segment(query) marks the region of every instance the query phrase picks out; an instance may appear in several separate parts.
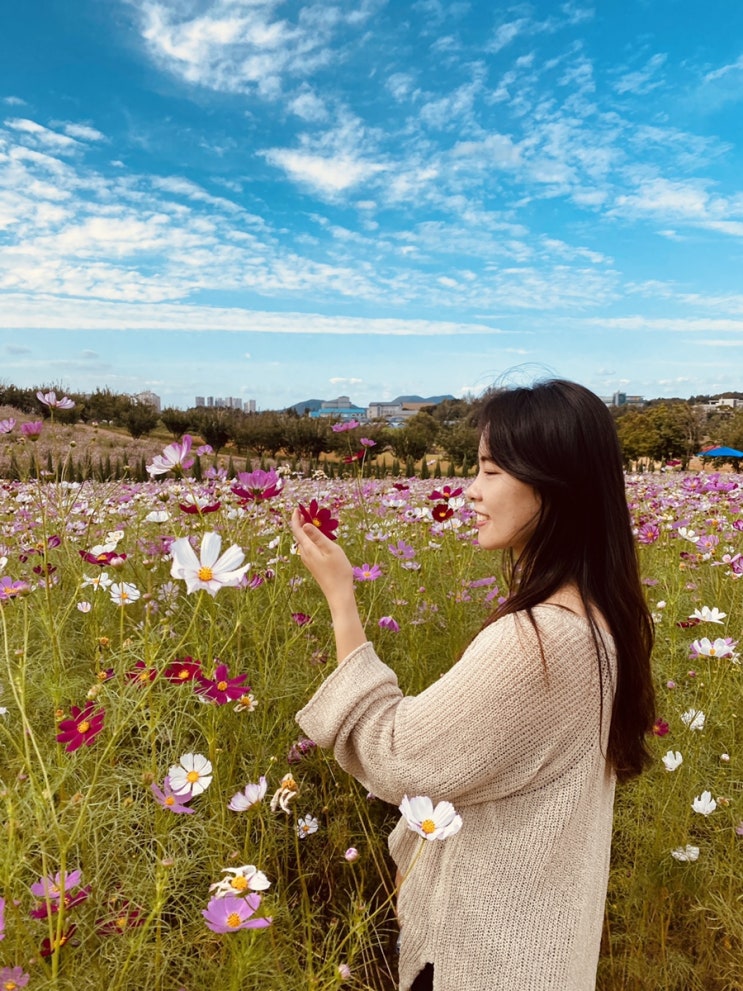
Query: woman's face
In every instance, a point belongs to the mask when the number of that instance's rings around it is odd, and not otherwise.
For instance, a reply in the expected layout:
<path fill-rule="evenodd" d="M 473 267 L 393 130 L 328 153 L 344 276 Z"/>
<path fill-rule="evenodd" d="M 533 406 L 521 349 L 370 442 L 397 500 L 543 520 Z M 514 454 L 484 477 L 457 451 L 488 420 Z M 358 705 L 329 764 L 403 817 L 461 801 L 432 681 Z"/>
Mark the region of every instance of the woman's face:
<path fill-rule="evenodd" d="M 540 503 L 538 495 L 531 486 L 518 480 L 504 471 L 490 458 L 485 445 L 481 439 L 479 453 L 479 473 L 465 493 L 477 515 L 475 525 L 478 531 L 478 543 L 485 549 L 512 549 L 518 557 L 533 532 L 538 518 Z"/>

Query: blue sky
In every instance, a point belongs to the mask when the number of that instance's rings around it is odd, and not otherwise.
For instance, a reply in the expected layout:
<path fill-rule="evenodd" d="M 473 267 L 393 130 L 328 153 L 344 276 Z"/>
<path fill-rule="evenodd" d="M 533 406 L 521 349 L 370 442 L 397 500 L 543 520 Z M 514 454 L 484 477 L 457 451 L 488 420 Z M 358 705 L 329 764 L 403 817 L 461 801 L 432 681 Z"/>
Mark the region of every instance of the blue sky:
<path fill-rule="evenodd" d="M 359 405 L 405 393 L 474 395 L 515 367 L 519 376 L 554 374 L 579 380 L 603 396 L 621 390 L 654 398 L 743 389 L 743 4 L 712 0 L 703 6 L 686 0 L 506 3 L 489 0 L 337 0 L 27 0 L 7 5 L 0 16 L 0 379 L 20 385 L 55 384 L 74 390 L 156 391 L 167 405 L 188 406 L 197 393 L 254 398 L 260 410 L 347 393 Z"/>

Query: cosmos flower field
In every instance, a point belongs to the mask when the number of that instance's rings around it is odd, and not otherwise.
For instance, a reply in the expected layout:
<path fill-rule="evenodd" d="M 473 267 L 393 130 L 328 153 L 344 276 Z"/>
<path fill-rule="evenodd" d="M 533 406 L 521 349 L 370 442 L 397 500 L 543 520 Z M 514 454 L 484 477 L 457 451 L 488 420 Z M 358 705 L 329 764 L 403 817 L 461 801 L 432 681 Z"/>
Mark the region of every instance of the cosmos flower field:
<path fill-rule="evenodd" d="M 199 991 L 204 988 L 318 991 L 333 988 L 395 988 L 394 891 L 384 839 L 401 813 L 368 794 L 300 733 L 293 717 L 331 667 L 333 643 L 327 608 L 293 550 L 288 517 L 297 505 L 342 543 L 355 566 L 358 596 L 368 634 L 407 692 L 416 693 L 450 666 L 504 590 L 497 557 L 477 549 L 461 479 L 326 479 L 278 470 L 244 472 L 232 480 L 217 466 L 199 483 L 188 477 L 188 452 L 173 444 L 148 482 L 0 482 L 0 989 Z M 743 564 L 743 485 L 736 475 L 667 473 L 628 476 L 627 488 L 648 598 L 658 626 L 655 659 L 659 717 L 651 742 L 655 764 L 640 780 L 618 790 L 613 860 L 598 988 L 727 991 L 743 988 L 743 709 L 739 650 Z"/>

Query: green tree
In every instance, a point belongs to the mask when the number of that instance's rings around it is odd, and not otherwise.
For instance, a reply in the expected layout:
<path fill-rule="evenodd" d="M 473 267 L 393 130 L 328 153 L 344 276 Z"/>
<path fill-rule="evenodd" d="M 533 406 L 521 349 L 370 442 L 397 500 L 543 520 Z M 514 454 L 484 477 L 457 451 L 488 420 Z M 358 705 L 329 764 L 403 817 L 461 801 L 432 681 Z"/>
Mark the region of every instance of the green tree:
<path fill-rule="evenodd" d="M 137 439 L 150 433 L 157 425 L 159 421 L 159 416 L 155 408 L 147 404 L 142 404 L 132 403 L 130 407 L 121 417 L 121 421 L 133 438 Z"/>
<path fill-rule="evenodd" d="M 160 412 L 160 419 L 168 431 L 172 434 L 175 439 L 178 439 L 190 429 L 195 417 L 190 412 L 168 407 Z"/>

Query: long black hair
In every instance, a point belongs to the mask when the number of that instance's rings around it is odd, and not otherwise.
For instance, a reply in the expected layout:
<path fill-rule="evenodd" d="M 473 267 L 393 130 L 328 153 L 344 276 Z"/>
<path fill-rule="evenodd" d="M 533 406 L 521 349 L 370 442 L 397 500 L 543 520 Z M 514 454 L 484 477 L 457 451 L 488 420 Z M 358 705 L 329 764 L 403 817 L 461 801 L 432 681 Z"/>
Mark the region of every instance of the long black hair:
<path fill-rule="evenodd" d="M 650 659 L 653 642 L 653 624 L 642 589 L 626 494 L 621 452 L 613 419 L 602 400 L 583 386 L 565 380 L 549 380 L 527 387 L 498 390 L 487 396 L 480 417 L 483 447 L 488 457 L 504 471 L 532 487 L 541 500 L 537 523 L 516 561 L 510 556 L 511 594 L 485 624 L 522 609 L 528 612 L 567 584 L 575 584 L 590 619 L 598 609 L 607 622 L 617 649 L 617 674 L 606 757 L 622 781 L 639 774 L 650 760 L 646 740 L 656 715 Z M 593 624 L 600 677 L 606 676 L 600 650 L 600 630 Z"/>

